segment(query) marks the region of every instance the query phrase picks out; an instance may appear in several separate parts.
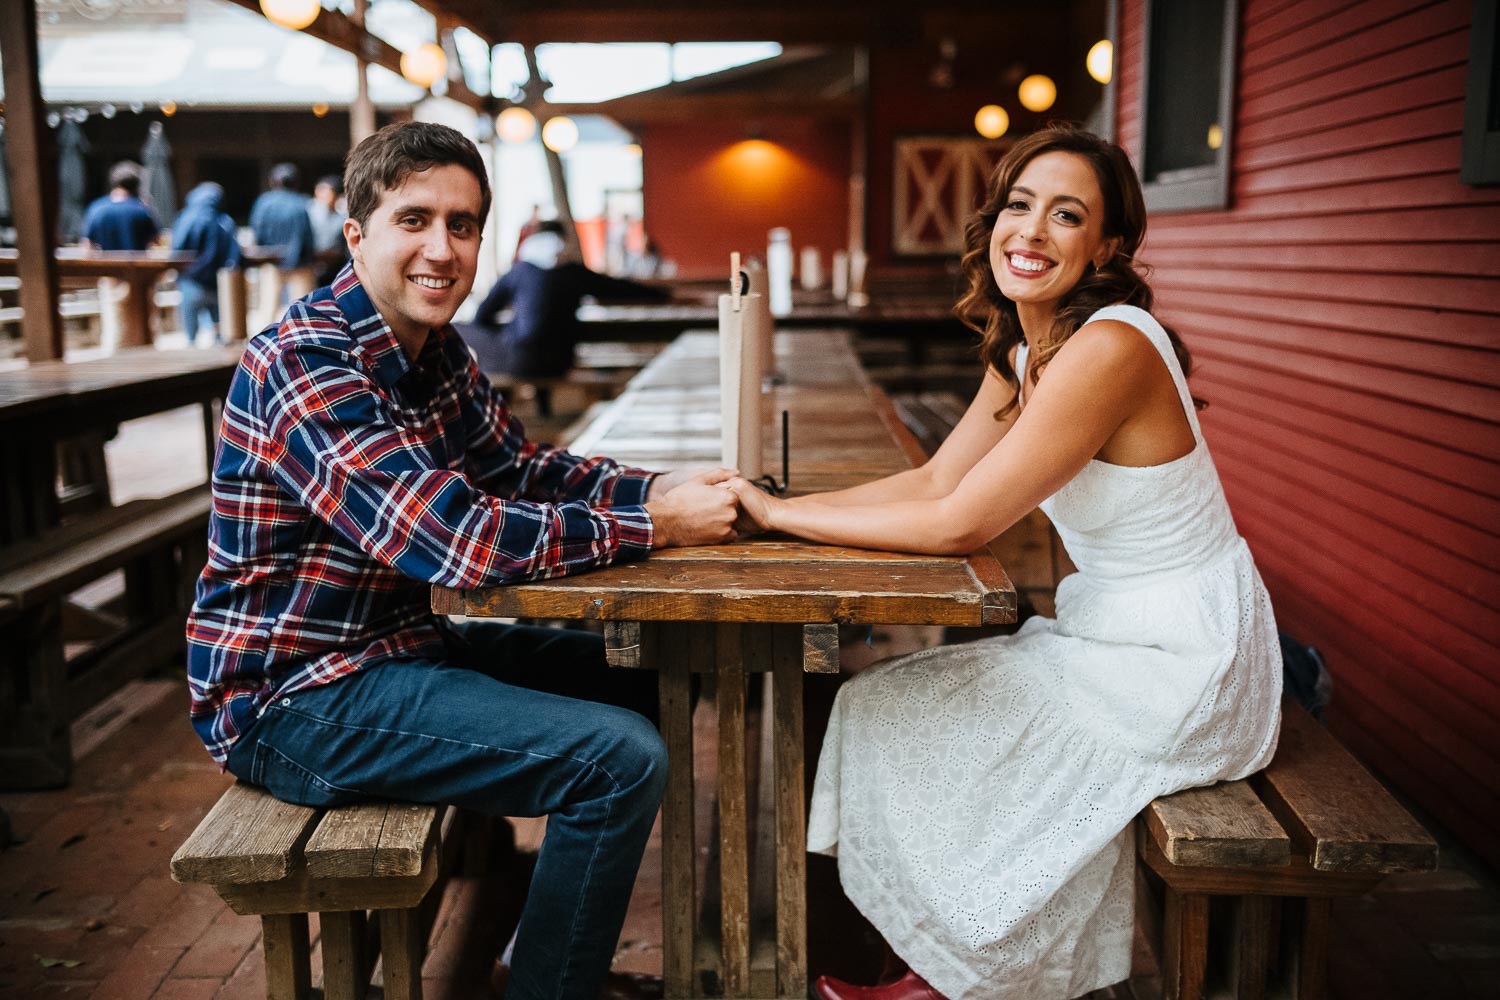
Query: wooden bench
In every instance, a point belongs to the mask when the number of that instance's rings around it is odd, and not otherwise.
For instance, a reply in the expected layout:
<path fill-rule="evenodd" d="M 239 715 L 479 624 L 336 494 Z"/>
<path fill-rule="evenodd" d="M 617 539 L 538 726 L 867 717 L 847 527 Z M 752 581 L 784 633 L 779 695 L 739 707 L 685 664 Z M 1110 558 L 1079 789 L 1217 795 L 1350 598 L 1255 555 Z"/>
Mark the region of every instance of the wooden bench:
<path fill-rule="evenodd" d="M 1389 873 L 1433 870 L 1437 864 L 1437 845 L 1418 822 L 1330 735 L 1289 699 L 1285 704 L 1279 747 L 1269 768 L 1248 779 L 1180 792 L 1154 801 L 1138 818 L 1138 922 L 1156 949 L 1167 1000 L 1195 1000 L 1208 996 L 1255 1000 L 1270 996 L 1317 1000 L 1326 997 L 1332 897 L 1365 894 Z"/>
<path fill-rule="evenodd" d="M 0 549 L 0 642 L 10 653 L 0 677 L 0 774 L 6 787 L 52 787 L 66 783 L 71 767 L 69 724 L 78 714 L 131 679 L 165 663 L 183 648 L 185 617 L 197 573 L 206 559 L 206 529 L 211 500 L 206 484 L 166 498 L 138 500 L 80 515 L 43 535 Z M 126 572 L 123 606 L 98 613 L 70 604 L 68 593 L 120 568 Z M 87 649 L 69 657 L 69 644 L 88 639 Z"/>
<path fill-rule="evenodd" d="M 170 860 L 175 881 L 211 885 L 236 913 L 261 917 L 268 1000 L 308 1000 L 312 995 L 309 914 L 319 914 L 324 1000 L 354 1000 L 365 996 L 379 958 L 385 1000 L 422 1000 L 422 964 L 446 869 L 443 846 L 457 839 L 459 811 L 442 806 L 378 802 L 362 803 L 325 811 L 281 802 L 262 789 L 240 782 L 230 787 Z"/>

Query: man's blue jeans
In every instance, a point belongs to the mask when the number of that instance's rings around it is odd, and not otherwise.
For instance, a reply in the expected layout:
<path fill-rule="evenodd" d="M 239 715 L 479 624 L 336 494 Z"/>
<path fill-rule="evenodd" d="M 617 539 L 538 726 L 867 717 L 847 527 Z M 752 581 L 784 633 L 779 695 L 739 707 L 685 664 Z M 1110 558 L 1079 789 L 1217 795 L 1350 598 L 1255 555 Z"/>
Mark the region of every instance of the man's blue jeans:
<path fill-rule="evenodd" d="M 234 747 L 227 766 L 234 774 L 289 802 L 324 807 L 370 798 L 451 803 L 494 816 L 548 816 L 547 829 L 517 936 L 507 997 L 512 999 L 595 1000 L 608 972 L 641 857 L 665 787 L 667 761 L 664 745 L 646 713 L 655 716 L 655 674 L 607 668 L 600 637 L 583 632 L 488 623 L 445 626 L 450 655 L 446 661 L 402 660 L 385 662 L 327 685 L 276 699 Z"/>

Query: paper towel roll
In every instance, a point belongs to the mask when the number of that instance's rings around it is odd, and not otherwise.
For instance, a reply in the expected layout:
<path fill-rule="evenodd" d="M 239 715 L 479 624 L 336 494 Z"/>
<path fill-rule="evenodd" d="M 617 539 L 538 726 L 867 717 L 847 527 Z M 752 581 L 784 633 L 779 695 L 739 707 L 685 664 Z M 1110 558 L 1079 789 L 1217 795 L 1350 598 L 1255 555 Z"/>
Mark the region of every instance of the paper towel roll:
<path fill-rule="evenodd" d="M 766 313 L 761 296 L 749 295 L 740 297 L 741 310 L 735 312 L 731 295 L 724 294 L 719 297 L 721 420 L 721 451 L 723 465 L 738 469 L 745 478 L 756 479 L 763 474 L 763 440 L 761 346 L 769 332 L 769 323 L 762 324 L 756 317 Z"/>
<path fill-rule="evenodd" d="M 773 315 L 783 316 L 791 314 L 793 301 L 792 292 L 793 254 L 789 230 L 783 227 L 770 230 L 767 252 L 767 268 L 770 293 L 770 308 Z"/>
<path fill-rule="evenodd" d="M 821 258 L 818 248 L 809 246 L 802 249 L 800 257 L 800 277 L 801 287 L 805 290 L 815 290 L 821 287 L 823 280 Z"/>
<path fill-rule="evenodd" d="M 831 291 L 833 298 L 837 301 L 841 301 L 847 298 L 849 287 L 849 256 L 844 250 L 838 250 L 833 253 L 831 261 Z"/>

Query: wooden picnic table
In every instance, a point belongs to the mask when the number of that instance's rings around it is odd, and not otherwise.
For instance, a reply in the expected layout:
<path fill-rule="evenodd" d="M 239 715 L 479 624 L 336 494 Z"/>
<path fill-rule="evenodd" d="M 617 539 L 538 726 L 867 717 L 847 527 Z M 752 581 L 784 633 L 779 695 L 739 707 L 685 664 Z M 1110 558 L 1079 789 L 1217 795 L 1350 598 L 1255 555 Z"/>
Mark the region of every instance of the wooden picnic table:
<path fill-rule="evenodd" d="M 128 348 L 110 356 L 79 362 L 49 361 L 0 372 L 0 468 L 5 469 L 5 485 L 0 494 L 0 546 L 38 535 L 58 522 L 58 444 L 70 438 L 93 433 L 106 438 L 120 422 L 194 403 L 204 407 L 205 432 L 210 462 L 217 431 L 213 403 L 225 395 L 243 345 L 202 350 L 158 350 L 148 347 Z M 107 482 L 102 485 L 107 499 Z"/>
<path fill-rule="evenodd" d="M 62 247 L 55 251 L 60 276 L 66 278 L 112 278 L 124 282 L 129 290 L 122 313 L 121 346 L 137 346 L 151 343 L 150 316 L 154 307 L 153 292 L 155 285 L 165 272 L 191 264 L 196 255 L 165 250 L 125 251 L 86 250 L 75 247 Z M 18 273 L 18 251 L 0 248 L 0 275 L 13 276 Z"/>
<path fill-rule="evenodd" d="M 603 620 L 611 663 L 659 670 L 662 725 L 672 765 L 664 807 L 664 960 L 667 997 L 698 996 L 694 935 L 697 901 L 693 821 L 691 673 L 717 673 L 721 896 L 723 919 L 721 976 L 727 997 L 806 997 L 805 845 L 802 673 L 838 670 L 838 626 L 885 623 L 975 626 L 1015 621 L 1016 593 L 1002 566 L 986 551 L 963 558 L 869 551 L 767 535 L 728 545 L 660 550 L 646 560 L 576 576 L 466 592 L 434 588 L 433 610 L 447 614 Z M 777 367 L 788 379 L 771 393 L 772 428 L 784 408 L 790 415 L 790 485 L 792 494 L 836 489 L 907 468 L 923 456 L 882 392 L 863 376 L 845 329 L 777 335 Z M 625 392 L 573 440 L 572 450 L 654 469 L 716 465 L 720 457 L 717 336 L 688 332 L 633 379 Z M 774 762 L 775 942 L 752 968 L 745 728 L 746 677 L 755 672 L 772 674 L 771 729 Z M 780 432 L 767 434 L 766 469 L 781 470 Z"/>

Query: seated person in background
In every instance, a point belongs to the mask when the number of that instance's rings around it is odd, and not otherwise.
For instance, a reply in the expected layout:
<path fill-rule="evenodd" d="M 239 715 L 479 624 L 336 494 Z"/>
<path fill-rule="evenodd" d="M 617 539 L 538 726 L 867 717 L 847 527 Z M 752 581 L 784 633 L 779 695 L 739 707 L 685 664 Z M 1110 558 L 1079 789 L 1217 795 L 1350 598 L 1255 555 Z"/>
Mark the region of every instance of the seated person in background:
<path fill-rule="evenodd" d="M 218 183 L 204 181 L 188 194 L 183 212 L 178 217 L 172 228 L 172 249 L 193 253 L 197 256 L 193 263 L 179 271 L 177 283 L 181 298 L 179 313 L 189 344 L 194 342 L 204 313 L 214 325 L 217 342 L 223 343 L 223 337 L 218 329 L 219 319 L 217 273 L 221 268 L 236 268 L 241 258 L 233 220 L 220 209 L 224 191 Z"/>
<path fill-rule="evenodd" d="M 114 251 L 139 251 L 147 249 L 159 237 L 159 227 L 149 208 L 140 200 L 141 168 L 133 162 L 123 160 L 112 168 L 109 175 L 110 193 L 91 202 L 86 212 L 83 223 L 81 245 L 87 249 Z"/>
<path fill-rule="evenodd" d="M 311 226 L 315 273 L 314 282 L 319 286 L 331 284 L 339 271 L 350 257 L 343 233 L 343 222 L 348 217 L 341 204 L 343 192 L 343 181 L 339 175 L 329 175 L 319 179 L 315 186 L 313 196 L 308 203 L 308 213 Z"/>
<path fill-rule="evenodd" d="M 510 1000 L 597 998 L 609 971 L 638 868 L 665 784 L 666 750 L 647 716 L 655 714 L 655 678 L 607 668 L 602 637 L 584 632 L 438 617 L 431 610 L 430 585 L 468 589 L 552 577 L 643 558 L 655 547 L 717 543 L 732 538 L 736 506 L 726 470 L 657 474 L 531 442 L 449 325 L 475 280 L 483 223 L 491 201 L 484 160 L 471 142 L 445 125 L 411 122 L 386 127 L 358 144 L 347 161 L 349 265 L 251 340 L 230 385 L 212 477 L 209 556 L 186 627 L 192 722 L 215 761 L 284 801 L 322 808 L 371 798 L 458 805 L 492 816 L 550 816 L 508 971 Z"/>
<path fill-rule="evenodd" d="M 581 262 L 563 258 L 564 242 L 562 224 L 547 219 L 521 244 L 514 266 L 495 284 L 481 304 L 472 322 L 458 328 L 477 356 L 481 370 L 520 376 L 559 376 L 573 366 L 575 347 L 583 331 L 575 313 L 584 295 L 604 300 L 662 302 L 671 296 L 662 290 L 596 273 Z M 508 307 L 512 318 L 500 326 L 499 314 Z"/>

